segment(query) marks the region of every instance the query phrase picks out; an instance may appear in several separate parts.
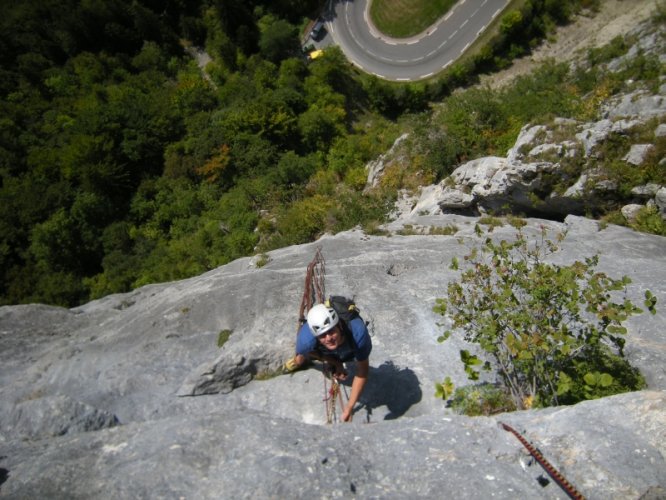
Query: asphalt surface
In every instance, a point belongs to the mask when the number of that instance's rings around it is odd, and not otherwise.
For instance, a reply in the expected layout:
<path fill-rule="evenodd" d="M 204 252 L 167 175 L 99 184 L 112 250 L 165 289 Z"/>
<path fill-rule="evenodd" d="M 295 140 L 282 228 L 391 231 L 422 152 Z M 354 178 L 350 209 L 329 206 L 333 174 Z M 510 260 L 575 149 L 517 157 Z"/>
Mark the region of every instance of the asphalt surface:
<path fill-rule="evenodd" d="M 338 45 L 351 62 L 363 70 L 384 79 L 398 81 L 415 81 L 433 76 L 454 62 L 501 12 L 510 0 L 461 0 L 440 20 L 421 34 L 411 38 L 393 39 L 379 32 L 371 23 L 369 13 L 369 0 L 331 0 L 323 16 L 326 28 L 320 41 L 314 41 L 314 45 L 319 48 L 332 44 Z"/>

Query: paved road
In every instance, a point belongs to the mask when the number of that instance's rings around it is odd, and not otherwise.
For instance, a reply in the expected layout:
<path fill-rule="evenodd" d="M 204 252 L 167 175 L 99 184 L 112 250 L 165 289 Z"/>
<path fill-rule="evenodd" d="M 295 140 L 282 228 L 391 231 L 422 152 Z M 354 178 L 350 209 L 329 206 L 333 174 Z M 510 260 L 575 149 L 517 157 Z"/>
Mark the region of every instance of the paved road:
<path fill-rule="evenodd" d="M 423 33 L 415 37 L 407 39 L 392 39 L 378 32 L 370 22 L 368 10 L 369 0 L 331 0 L 325 16 L 327 33 L 326 38 L 331 37 L 333 43 L 339 46 L 351 62 L 367 72 L 388 80 L 403 81 L 413 81 L 427 78 L 439 72 L 459 57 L 488 25 L 508 4 L 509 0 L 460 0 L 445 16 Z"/>

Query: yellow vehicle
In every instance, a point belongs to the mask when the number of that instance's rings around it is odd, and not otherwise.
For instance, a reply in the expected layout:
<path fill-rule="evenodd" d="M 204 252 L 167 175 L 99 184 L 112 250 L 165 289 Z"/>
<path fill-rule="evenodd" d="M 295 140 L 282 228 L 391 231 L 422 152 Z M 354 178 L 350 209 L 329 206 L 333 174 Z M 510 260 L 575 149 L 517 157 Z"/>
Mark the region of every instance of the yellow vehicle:
<path fill-rule="evenodd" d="M 308 59 L 310 60 L 314 60 L 322 56 L 324 52 L 324 51 L 320 49 L 318 50 L 314 50 L 308 54 Z"/>

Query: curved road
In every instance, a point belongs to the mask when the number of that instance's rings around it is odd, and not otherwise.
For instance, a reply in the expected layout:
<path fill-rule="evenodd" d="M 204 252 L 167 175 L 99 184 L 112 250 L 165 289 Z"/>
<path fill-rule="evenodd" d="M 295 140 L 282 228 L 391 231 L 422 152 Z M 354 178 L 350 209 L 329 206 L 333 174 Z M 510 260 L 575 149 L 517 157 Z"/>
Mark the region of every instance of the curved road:
<path fill-rule="evenodd" d="M 365 71 L 384 79 L 398 81 L 413 81 L 427 78 L 440 72 L 461 55 L 486 27 L 508 4 L 509 0 L 461 0 L 455 4 L 449 12 L 435 24 L 419 35 L 409 39 L 391 39 L 374 28 L 370 20 L 369 11 L 369 0 L 331 0 L 324 17 L 327 29 L 335 44 L 339 46 L 351 62 Z"/>

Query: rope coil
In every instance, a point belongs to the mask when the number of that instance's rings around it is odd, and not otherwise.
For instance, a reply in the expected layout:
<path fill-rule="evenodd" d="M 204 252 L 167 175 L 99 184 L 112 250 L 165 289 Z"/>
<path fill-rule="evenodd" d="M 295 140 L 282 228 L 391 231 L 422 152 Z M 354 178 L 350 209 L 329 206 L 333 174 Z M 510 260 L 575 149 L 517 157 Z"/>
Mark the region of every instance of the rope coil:
<path fill-rule="evenodd" d="M 307 312 L 317 303 L 323 303 L 325 295 L 325 284 L 324 280 L 325 274 L 325 261 L 321 251 L 321 247 L 317 247 L 314 257 L 307 267 L 306 271 L 303 295 L 299 311 L 299 328 L 305 321 Z"/>

